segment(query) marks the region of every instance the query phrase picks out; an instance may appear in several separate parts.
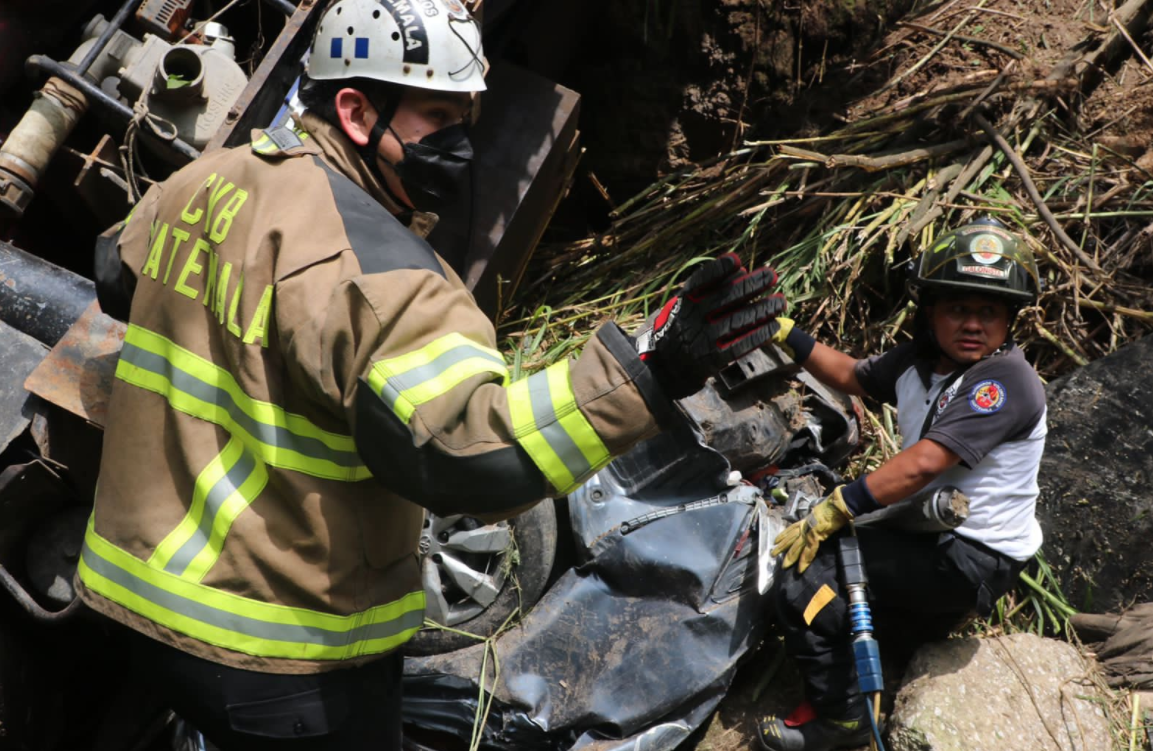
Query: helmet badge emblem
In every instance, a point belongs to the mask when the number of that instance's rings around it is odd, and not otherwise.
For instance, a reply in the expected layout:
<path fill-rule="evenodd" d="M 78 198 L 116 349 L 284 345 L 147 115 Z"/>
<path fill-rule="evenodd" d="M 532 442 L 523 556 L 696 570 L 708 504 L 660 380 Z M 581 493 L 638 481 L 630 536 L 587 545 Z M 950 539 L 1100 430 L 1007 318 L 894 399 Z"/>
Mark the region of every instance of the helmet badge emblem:
<path fill-rule="evenodd" d="M 993 234 L 982 234 L 974 237 L 970 244 L 970 253 L 973 260 L 984 265 L 991 265 L 996 263 L 1004 257 L 1002 240 Z"/>

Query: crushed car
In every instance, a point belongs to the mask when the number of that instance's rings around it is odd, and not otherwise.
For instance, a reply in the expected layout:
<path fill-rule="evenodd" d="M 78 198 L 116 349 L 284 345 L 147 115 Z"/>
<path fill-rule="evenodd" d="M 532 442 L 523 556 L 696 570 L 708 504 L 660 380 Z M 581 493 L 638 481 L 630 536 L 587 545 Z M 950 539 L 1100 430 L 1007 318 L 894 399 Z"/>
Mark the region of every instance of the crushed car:
<path fill-rule="evenodd" d="M 514 605 L 524 614 L 511 629 L 504 608 L 470 635 L 466 621 L 449 634 L 472 643 L 449 653 L 410 655 L 405 666 L 405 736 L 412 750 L 468 748 L 471 741 L 491 749 L 673 749 L 702 725 L 723 698 L 740 663 L 759 643 L 771 618 L 766 608 L 777 562 L 768 549 L 799 503 L 813 503 L 840 481 L 836 471 L 859 442 L 859 403 L 819 384 L 777 351 L 757 352 L 735 364 L 701 392 L 680 402 L 685 422 L 615 460 L 559 504 L 568 522 L 558 540 L 558 570 L 540 599 L 523 597 Z M 554 556 L 547 551 L 541 559 L 520 558 L 516 571 L 538 577 Z"/>

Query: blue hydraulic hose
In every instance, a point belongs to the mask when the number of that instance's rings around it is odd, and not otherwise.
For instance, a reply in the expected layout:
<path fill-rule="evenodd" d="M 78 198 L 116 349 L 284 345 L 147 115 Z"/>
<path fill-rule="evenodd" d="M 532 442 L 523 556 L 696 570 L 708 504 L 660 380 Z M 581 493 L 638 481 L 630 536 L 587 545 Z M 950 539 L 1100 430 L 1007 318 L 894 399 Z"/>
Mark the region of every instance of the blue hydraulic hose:
<path fill-rule="evenodd" d="M 873 711 L 867 712 L 875 741 L 877 746 L 877 751 L 886 751 L 885 747 L 881 739 L 878 726 Z"/>
<path fill-rule="evenodd" d="M 884 687 L 878 644 L 873 635 L 873 624 L 867 596 L 867 576 L 855 535 L 841 538 L 839 542 L 840 561 L 849 605 L 850 636 L 860 691 L 866 696 L 875 695 L 879 697 Z M 875 714 L 871 710 L 867 712 L 878 751 L 884 751 Z"/>

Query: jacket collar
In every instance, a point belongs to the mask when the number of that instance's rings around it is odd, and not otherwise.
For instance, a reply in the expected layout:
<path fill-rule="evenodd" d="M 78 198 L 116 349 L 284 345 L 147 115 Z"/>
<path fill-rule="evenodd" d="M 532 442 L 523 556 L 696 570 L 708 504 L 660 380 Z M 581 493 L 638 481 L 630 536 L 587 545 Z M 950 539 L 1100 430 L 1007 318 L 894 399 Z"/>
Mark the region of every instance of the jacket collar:
<path fill-rule="evenodd" d="M 1016 349 L 1016 345 L 1011 336 L 998 349 L 986 356 L 976 363 L 960 366 L 953 370 L 951 374 L 946 374 L 946 379 L 951 380 L 961 373 L 992 358 L 1005 355 Z M 921 356 L 916 359 L 914 365 L 926 390 L 931 388 L 932 379 L 938 359 Z"/>
<path fill-rule="evenodd" d="M 265 130 L 254 130 L 252 134 L 252 150 L 267 156 L 281 155 L 287 157 L 305 154 L 318 155 L 335 170 L 349 179 L 389 211 L 408 224 L 410 230 L 425 239 L 439 221 L 436 214 L 409 210 L 388 193 L 367 166 L 355 146 L 342 131 L 315 114 L 305 111 L 301 116 L 294 117 L 294 128 L 282 127 Z"/>

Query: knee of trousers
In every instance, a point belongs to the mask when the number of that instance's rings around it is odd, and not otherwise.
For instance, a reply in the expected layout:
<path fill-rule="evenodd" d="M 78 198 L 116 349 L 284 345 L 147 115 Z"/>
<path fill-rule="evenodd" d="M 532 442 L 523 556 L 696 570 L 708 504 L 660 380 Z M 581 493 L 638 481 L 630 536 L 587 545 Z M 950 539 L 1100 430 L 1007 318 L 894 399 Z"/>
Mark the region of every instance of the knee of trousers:
<path fill-rule="evenodd" d="M 846 636 L 847 604 L 841 593 L 836 552 L 822 549 L 809 567 L 801 574 L 795 566 L 780 571 L 775 600 L 778 617 L 786 631 L 805 631 L 812 635 L 830 639 L 842 639 Z"/>

